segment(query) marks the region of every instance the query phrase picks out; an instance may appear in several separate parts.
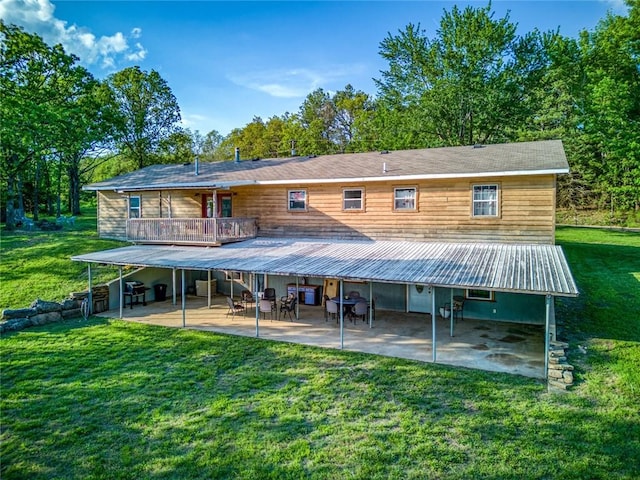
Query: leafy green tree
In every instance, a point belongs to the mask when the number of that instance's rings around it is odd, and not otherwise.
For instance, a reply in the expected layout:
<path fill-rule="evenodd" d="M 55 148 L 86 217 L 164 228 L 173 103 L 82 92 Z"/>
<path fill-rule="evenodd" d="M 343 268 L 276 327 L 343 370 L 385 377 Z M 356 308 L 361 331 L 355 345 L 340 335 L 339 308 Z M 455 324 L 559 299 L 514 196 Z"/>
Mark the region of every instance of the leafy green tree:
<path fill-rule="evenodd" d="M 133 159 L 138 168 L 153 164 L 160 149 L 161 142 L 178 130 L 178 124 L 180 120 L 180 110 L 176 99 L 166 81 L 154 70 L 148 73 L 136 66 L 127 68 L 110 76 L 106 81 L 114 93 L 115 101 L 119 109 L 119 120 L 117 124 L 116 143 L 121 153 Z"/>
<path fill-rule="evenodd" d="M 23 188 L 27 184 L 22 180 L 29 178 L 31 186 L 34 219 L 38 218 L 39 190 L 41 183 L 50 189 L 52 184 L 49 180 L 52 172 L 51 161 L 69 151 L 70 137 L 86 139 L 90 134 L 83 130 L 70 132 L 70 119 L 84 115 L 79 107 L 86 95 L 90 95 L 95 82 L 87 70 L 75 64 L 78 58 L 66 54 L 61 45 L 50 47 L 39 36 L 30 34 L 18 27 L 0 22 L 1 43 L 0 78 L 0 117 L 1 173 L 3 183 L 6 187 L 6 224 L 8 229 L 14 228 L 16 219 L 24 214 L 21 210 Z"/>
<path fill-rule="evenodd" d="M 516 25 L 510 22 L 508 13 L 504 18 L 494 19 L 489 5 L 483 8 L 467 7 L 462 11 L 455 5 L 450 12 L 445 11 L 435 36 L 432 40 L 416 25 L 410 24 L 397 35 L 390 35 L 380 44 L 380 55 L 389 62 L 389 67 L 376 82 L 384 105 L 396 110 L 396 115 L 386 119 L 403 122 L 397 130 L 407 131 L 406 140 L 402 147 L 411 148 L 439 145 L 459 145 L 508 140 L 506 132 L 526 117 L 526 87 L 544 66 L 539 32 L 534 32 L 523 37 L 516 36 Z M 388 117 L 387 113 L 379 109 L 380 113 Z"/>

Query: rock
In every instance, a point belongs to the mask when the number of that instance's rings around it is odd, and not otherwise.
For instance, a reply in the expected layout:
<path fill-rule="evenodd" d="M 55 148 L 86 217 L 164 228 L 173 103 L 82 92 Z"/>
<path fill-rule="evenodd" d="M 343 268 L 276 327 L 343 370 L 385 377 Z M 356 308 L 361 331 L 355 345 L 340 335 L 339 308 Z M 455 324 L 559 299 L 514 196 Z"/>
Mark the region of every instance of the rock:
<path fill-rule="evenodd" d="M 567 370 L 568 371 L 564 371 L 562 374 L 563 381 L 567 384 L 573 384 L 574 380 L 573 374 L 572 372 Z"/>
<path fill-rule="evenodd" d="M 61 320 L 62 316 L 60 312 L 50 312 L 46 313 L 39 314 L 34 316 L 30 319 L 34 325 L 43 325 Z"/>
<path fill-rule="evenodd" d="M 4 309 L 2 313 L 2 320 L 7 320 L 21 318 L 30 318 L 38 312 L 32 308 L 25 308 L 23 309 L 18 309 L 14 310 L 10 309 Z"/>
<path fill-rule="evenodd" d="M 18 318 L 9 320 L 0 323 L 0 333 L 3 333 L 7 331 L 15 331 L 24 329 L 29 327 L 33 325 L 32 321 L 28 318 Z"/>
<path fill-rule="evenodd" d="M 571 386 L 559 381 L 555 381 L 550 379 L 548 382 L 548 387 L 553 390 L 553 389 L 562 390 L 567 390 Z"/>
<path fill-rule="evenodd" d="M 548 374 L 548 378 L 551 379 L 562 379 L 563 377 L 563 371 L 559 370 L 549 370 Z"/>
<path fill-rule="evenodd" d="M 549 362 L 552 363 L 559 364 L 567 361 L 566 357 L 549 357 Z"/>
<path fill-rule="evenodd" d="M 65 299 L 61 304 L 63 312 L 66 310 L 77 309 L 79 308 L 80 304 L 80 302 L 74 299 L 68 298 L 70 299 Z"/>
<path fill-rule="evenodd" d="M 60 312 L 62 309 L 61 303 L 46 301 L 38 299 L 31 304 L 31 308 L 35 309 L 39 313 Z"/>
<path fill-rule="evenodd" d="M 69 318 L 81 317 L 82 315 L 80 308 L 76 308 L 72 309 L 67 309 L 62 311 L 61 314 L 62 318 L 66 319 Z"/>

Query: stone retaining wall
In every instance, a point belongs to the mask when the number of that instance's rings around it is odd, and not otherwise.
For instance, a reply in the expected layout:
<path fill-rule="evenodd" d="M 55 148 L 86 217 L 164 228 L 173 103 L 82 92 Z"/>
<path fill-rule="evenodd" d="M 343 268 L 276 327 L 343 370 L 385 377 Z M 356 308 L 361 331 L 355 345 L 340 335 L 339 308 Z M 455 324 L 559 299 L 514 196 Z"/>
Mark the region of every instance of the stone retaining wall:
<path fill-rule="evenodd" d="M 574 367 L 567 363 L 567 359 L 566 352 L 568 348 L 568 343 L 557 341 L 551 341 L 548 356 L 549 362 L 547 376 L 548 388 L 553 389 L 567 390 L 573 385 L 574 381 L 573 371 Z"/>
<path fill-rule="evenodd" d="M 2 315 L 0 319 L 0 333 L 21 330 L 32 326 L 58 322 L 69 318 L 82 317 L 80 307 L 82 302 L 88 295 L 88 291 L 83 292 L 72 292 L 68 298 L 59 303 L 37 299 L 31 304 L 29 308 L 15 309 L 6 309 L 2 311 Z M 103 300 L 107 301 L 103 308 L 94 308 L 94 312 L 108 309 L 108 287 L 99 285 L 92 288 L 92 292 L 94 299 L 94 305 L 98 301 Z"/>

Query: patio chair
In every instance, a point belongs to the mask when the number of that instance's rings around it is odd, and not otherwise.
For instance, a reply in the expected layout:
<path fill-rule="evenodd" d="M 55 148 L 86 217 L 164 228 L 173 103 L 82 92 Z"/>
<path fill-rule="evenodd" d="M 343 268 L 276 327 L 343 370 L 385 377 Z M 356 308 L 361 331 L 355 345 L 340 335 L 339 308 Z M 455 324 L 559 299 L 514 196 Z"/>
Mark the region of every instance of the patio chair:
<path fill-rule="evenodd" d="M 283 318 L 288 314 L 291 322 L 292 320 L 291 312 L 297 318 L 296 311 L 297 299 L 294 294 L 290 294 L 289 296 L 281 298 L 281 301 L 279 313 Z"/>
<path fill-rule="evenodd" d="M 453 316 L 454 320 L 459 314 L 461 320 L 464 320 L 463 312 L 464 302 L 464 297 L 460 296 L 454 296 L 453 307 Z"/>
<path fill-rule="evenodd" d="M 331 315 L 332 315 L 337 321 L 339 308 L 337 303 L 331 300 L 326 300 L 325 316 L 325 320 L 326 322 L 330 314 Z"/>
<path fill-rule="evenodd" d="M 227 297 L 228 309 L 227 315 L 232 314 L 232 318 L 234 318 L 236 313 L 244 312 L 245 311 L 245 307 L 244 306 L 240 304 L 236 304 L 232 298 L 231 297 Z"/>
<path fill-rule="evenodd" d="M 361 316 L 364 323 L 368 312 L 368 305 L 366 301 L 359 301 L 352 307 L 350 317 L 352 317 L 354 320 Z"/>
<path fill-rule="evenodd" d="M 261 314 L 262 312 L 263 318 L 267 318 L 266 317 L 267 312 L 271 317 L 271 320 L 273 320 L 273 314 L 275 309 L 273 304 L 271 300 L 262 298 L 259 303 L 259 310 Z"/>
<path fill-rule="evenodd" d="M 268 300 L 272 303 L 274 311 L 276 308 L 276 304 L 277 300 L 275 288 L 265 288 L 263 294 L 263 298 L 264 300 Z"/>
<path fill-rule="evenodd" d="M 241 302 L 245 309 L 245 314 L 246 316 L 246 311 L 249 305 L 253 305 L 255 301 L 252 293 L 248 290 L 243 290 L 241 293 Z"/>

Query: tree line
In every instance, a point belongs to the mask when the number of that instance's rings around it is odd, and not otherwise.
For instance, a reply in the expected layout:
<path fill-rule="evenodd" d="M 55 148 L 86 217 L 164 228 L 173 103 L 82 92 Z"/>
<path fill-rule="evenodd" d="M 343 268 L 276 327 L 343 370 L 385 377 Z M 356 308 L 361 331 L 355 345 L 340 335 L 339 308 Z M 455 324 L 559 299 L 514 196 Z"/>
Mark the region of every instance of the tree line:
<path fill-rule="evenodd" d="M 59 45 L 52 47 L 18 27 L 1 23 L 0 95 L 0 135 L 3 189 L 1 199 L 8 229 L 28 210 L 36 220 L 39 212 L 60 215 L 62 211 L 80 213 L 81 185 L 154 164 L 192 162 L 197 155 L 203 161 L 232 160 L 237 146 L 245 158 L 269 158 L 298 155 L 421 148 L 552 139 L 563 139 L 572 174 L 560 177 L 559 206 L 640 210 L 640 1 L 628 0 L 628 15 L 606 15 L 593 31 L 582 31 L 575 40 L 553 32 L 532 31 L 520 36 L 508 15 L 496 19 L 490 6 L 445 9 L 438 29 L 431 38 L 419 25 L 410 24 L 396 33 L 390 33 L 379 43 L 379 53 L 388 66 L 375 81 L 378 95 L 373 97 L 348 85 L 334 93 L 319 88 L 308 95 L 297 111 L 265 120 L 259 117 L 224 136 L 215 130 L 203 135 L 180 127 L 180 109 L 170 88 L 157 72 L 131 67 L 98 81 Z"/>

